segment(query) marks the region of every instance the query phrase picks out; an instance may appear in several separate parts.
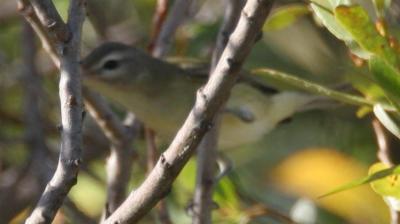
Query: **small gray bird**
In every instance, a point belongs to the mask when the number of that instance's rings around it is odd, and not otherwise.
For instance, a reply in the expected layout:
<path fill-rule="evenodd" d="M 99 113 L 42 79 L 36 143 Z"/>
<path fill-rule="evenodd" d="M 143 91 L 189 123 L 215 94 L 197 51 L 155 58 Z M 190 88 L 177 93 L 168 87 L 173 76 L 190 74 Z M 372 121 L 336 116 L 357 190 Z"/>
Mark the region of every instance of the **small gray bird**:
<path fill-rule="evenodd" d="M 103 44 L 91 52 L 81 63 L 84 74 L 84 83 L 89 87 L 99 92 L 110 100 L 123 106 L 134 113 L 144 123 L 156 131 L 158 136 L 166 140 L 171 140 L 183 123 L 194 103 L 196 90 L 207 82 L 207 76 L 194 75 L 190 69 L 183 69 L 178 66 L 152 57 L 136 48 L 119 43 L 110 42 Z M 233 89 L 222 118 L 219 148 L 229 148 L 252 142 L 257 140 L 270 131 L 280 122 L 288 118 L 316 99 L 316 97 L 292 91 L 279 92 L 266 86 L 254 77 L 243 74 Z"/>

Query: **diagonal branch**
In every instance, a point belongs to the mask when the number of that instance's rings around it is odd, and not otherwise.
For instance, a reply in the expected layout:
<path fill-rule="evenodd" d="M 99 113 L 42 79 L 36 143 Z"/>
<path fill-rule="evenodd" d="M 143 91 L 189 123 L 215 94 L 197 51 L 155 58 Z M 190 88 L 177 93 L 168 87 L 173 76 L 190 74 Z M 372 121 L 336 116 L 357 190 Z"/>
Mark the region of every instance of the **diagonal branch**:
<path fill-rule="evenodd" d="M 270 11 L 273 1 L 271 0 L 249 0 L 241 13 L 241 17 L 236 28 L 230 37 L 227 45 L 216 67 L 207 84 L 203 88 L 198 91 L 196 102 L 188 117 L 169 147 L 160 157 L 155 167 L 149 175 L 141 185 L 131 193 L 121 206 L 104 222 L 107 223 L 135 223 L 142 217 L 162 198 L 170 191 L 173 182 L 177 176 L 196 149 L 204 135 L 211 127 L 213 123 L 215 115 L 228 98 L 231 89 L 237 80 L 240 69 L 244 61 L 248 55 L 265 20 Z"/>
<path fill-rule="evenodd" d="M 125 189 L 129 181 L 131 171 L 132 159 L 134 151 L 131 145 L 131 142 L 133 134 L 129 133 L 119 121 L 117 117 L 110 109 L 96 94 L 89 90 L 84 88 L 83 94 L 86 106 L 89 112 L 94 118 L 113 145 L 111 149 L 111 155 L 108 161 L 108 175 L 113 177 L 109 177 L 107 200 L 106 213 L 111 213 L 122 201 L 125 196 Z M 44 27 L 30 4 L 27 0 L 20 0 L 18 6 L 19 11 L 23 14 L 32 27 L 33 27 L 40 39 L 44 48 L 51 57 L 54 63 L 58 67 L 60 67 L 60 61 L 59 54 L 54 42 L 58 40 L 57 35 L 49 35 L 50 29 L 49 31 Z M 51 2 L 45 2 L 37 1 L 36 3 L 39 7 L 38 9 L 46 8 L 49 4 L 52 9 Z M 52 19 L 41 18 L 45 21 L 48 21 Z M 64 23 L 62 22 L 54 23 L 59 25 Z M 45 12 L 37 10 L 40 14 Z M 53 21 L 59 21 L 56 17 Z"/>
<path fill-rule="evenodd" d="M 46 28 L 52 43 L 54 43 L 60 58 L 60 79 L 59 90 L 61 110 L 61 147 L 59 160 L 57 168 L 52 178 L 46 187 L 37 205 L 25 223 L 51 223 L 55 215 L 72 186 L 76 183 L 77 175 L 81 158 L 81 148 L 82 138 L 81 134 L 82 126 L 82 116 L 83 112 L 81 92 L 81 78 L 79 65 L 80 51 L 80 45 L 82 25 L 85 17 L 84 1 L 80 0 L 71 0 L 69 10 L 68 22 L 65 25 L 51 1 L 43 0 L 45 1 L 32 1 L 32 6 L 42 24 Z M 23 7 L 23 0 L 21 2 Z"/>
<path fill-rule="evenodd" d="M 60 62 L 54 44 L 55 43 L 51 41 L 49 34 L 45 28 L 42 25 L 37 15 L 34 11 L 32 6 L 29 2 L 28 0 L 19 0 L 17 6 L 18 10 L 25 18 L 34 30 L 38 36 L 42 43 L 43 48 L 44 48 L 51 58 L 58 69 L 60 66 Z"/>
<path fill-rule="evenodd" d="M 104 219 L 108 217 L 123 201 L 126 195 L 126 188 L 128 185 L 130 178 L 134 152 L 132 145 L 132 140 L 135 136 L 135 133 L 129 133 L 127 130 L 113 113 L 109 107 L 100 97 L 100 96 L 86 88 L 83 88 L 84 99 L 85 105 L 91 115 L 97 122 L 104 133 L 111 142 L 111 153 L 107 161 L 107 198 L 103 216 Z M 134 120 L 129 123 L 138 123 Z"/>
<path fill-rule="evenodd" d="M 195 0 L 176 0 L 168 13 L 166 20 L 162 26 L 158 36 L 154 44 L 152 42 L 152 54 L 154 57 L 161 58 L 165 56 L 169 49 L 171 44 L 172 39 L 177 29 L 185 20 L 188 16 L 190 11 L 191 6 Z"/>
<path fill-rule="evenodd" d="M 192 209 L 193 207 L 193 217 L 192 219 L 193 223 L 212 223 L 212 215 L 211 215 L 214 204 L 212 197 L 216 180 L 215 175 L 215 165 L 217 161 L 217 152 L 219 131 L 220 121 L 221 117 L 217 115 L 215 123 L 216 124 L 205 136 L 199 147 L 197 155 L 197 163 L 196 186 L 194 195 Z M 234 29 L 239 19 L 240 14 L 245 2 L 244 0 L 228 0 L 223 22 L 220 28 L 213 53 L 210 71 L 210 76 L 215 68 L 224 49 L 228 41 L 230 35 Z"/>
<path fill-rule="evenodd" d="M 107 197 L 101 220 L 106 219 L 123 201 L 126 196 L 127 189 L 132 171 L 133 160 L 136 153 L 132 145 L 138 129 L 139 121 L 135 119 L 133 114 L 129 113 L 127 117 L 130 121 L 126 124 L 123 124 L 113 112 L 106 102 L 102 99 L 100 95 L 85 87 L 83 89 L 83 93 L 85 105 L 89 112 L 111 143 L 110 154 L 107 159 L 106 165 L 107 177 Z M 101 6 L 98 1 L 90 0 L 92 1 L 88 1 L 88 8 L 89 14 L 93 14 L 89 18 L 97 33 L 102 41 L 107 40 L 107 19 L 102 17 L 99 10 Z"/>
<path fill-rule="evenodd" d="M 73 31 L 68 28 L 57 11 L 55 6 L 51 0 L 31 0 L 30 2 L 36 14 L 44 28 L 46 29 L 51 39 L 51 43 L 61 43 L 69 41 L 72 35 L 76 35 Z M 83 2 L 79 1 L 79 5 Z M 70 14 L 69 16 L 74 16 Z M 26 0 L 23 1 L 27 2 Z M 60 45 L 57 46 L 61 47 Z"/>

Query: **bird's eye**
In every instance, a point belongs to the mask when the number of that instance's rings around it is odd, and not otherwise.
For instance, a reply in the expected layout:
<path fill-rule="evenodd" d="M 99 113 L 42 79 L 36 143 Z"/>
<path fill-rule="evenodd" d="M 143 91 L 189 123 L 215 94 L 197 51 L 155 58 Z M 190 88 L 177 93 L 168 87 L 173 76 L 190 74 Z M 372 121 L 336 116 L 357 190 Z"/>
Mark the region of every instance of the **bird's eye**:
<path fill-rule="evenodd" d="M 112 70 L 118 67 L 119 66 L 119 62 L 115 60 L 108 60 L 110 61 L 106 61 L 103 66 L 103 69 L 110 70 Z"/>

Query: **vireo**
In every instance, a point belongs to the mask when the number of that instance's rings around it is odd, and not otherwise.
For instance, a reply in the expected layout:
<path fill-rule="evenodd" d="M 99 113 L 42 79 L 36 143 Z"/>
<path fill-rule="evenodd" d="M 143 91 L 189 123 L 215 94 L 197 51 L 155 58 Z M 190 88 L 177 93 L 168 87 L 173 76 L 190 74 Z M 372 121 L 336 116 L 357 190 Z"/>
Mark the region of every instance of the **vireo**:
<path fill-rule="evenodd" d="M 86 57 L 81 62 L 84 74 L 84 84 L 97 91 L 112 101 L 121 105 L 135 114 L 138 118 L 155 131 L 160 138 L 170 141 L 183 123 L 194 103 L 196 90 L 202 86 L 207 80 L 207 76 L 194 75 L 190 69 L 183 69 L 178 66 L 152 57 L 136 48 L 119 43 L 110 42 L 103 44 L 94 50 Z M 287 91 L 279 92 L 266 86 L 250 75 L 242 75 L 238 82 L 233 88 L 222 117 L 219 148 L 228 148 L 255 141 L 274 128 L 278 123 L 292 115 L 304 106 L 313 101 L 315 97 L 297 92 Z"/>

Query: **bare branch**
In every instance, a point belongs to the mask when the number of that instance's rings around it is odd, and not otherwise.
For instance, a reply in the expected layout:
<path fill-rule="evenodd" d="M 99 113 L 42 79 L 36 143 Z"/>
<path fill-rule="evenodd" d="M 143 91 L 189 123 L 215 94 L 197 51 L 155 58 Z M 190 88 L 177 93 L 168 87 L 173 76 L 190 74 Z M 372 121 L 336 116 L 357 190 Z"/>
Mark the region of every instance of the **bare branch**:
<path fill-rule="evenodd" d="M 33 31 L 28 23 L 23 23 L 22 48 L 23 55 L 24 69 L 22 81 L 25 92 L 24 101 L 24 118 L 26 126 L 26 132 L 25 137 L 27 146 L 30 150 L 31 156 L 33 157 L 32 161 L 38 165 L 42 164 L 43 160 L 45 160 L 47 152 L 47 147 L 45 141 L 44 129 L 41 115 L 39 105 L 40 93 L 42 92 L 41 81 L 35 65 L 36 47 L 35 40 L 33 37 L 32 39 Z M 45 175 L 40 175 L 39 178 L 42 178 Z"/>
<path fill-rule="evenodd" d="M 107 160 L 106 168 L 107 174 L 107 197 L 101 220 L 106 219 L 122 202 L 126 196 L 126 189 L 129 182 L 132 171 L 133 158 L 137 156 L 132 146 L 132 142 L 138 129 L 139 121 L 133 117 L 126 125 L 130 127 L 133 130 L 128 130 L 120 121 L 105 102 L 99 95 L 84 87 L 83 91 L 85 104 L 90 114 L 96 121 L 111 143 L 110 154 Z M 88 1 L 88 6 L 89 18 L 98 35 L 100 36 L 100 40 L 107 40 L 107 29 L 108 21 L 100 15 L 101 11 L 97 1 Z M 132 116 L 134 115 L 129 113 L 128 118 Z"/>
<path fill-rule="evenodd" d="M 216 44 L 212 57 L 211 68 L 215 68 L 224 49 L 229 39 L 229 37 L 232 32 L 236 26 L 237 23 L 239 19 L 241 10 L 242 10 L 244 5 L 246 2 L 246 0 L 227 0 L 227 7 L 225 11 L 223 22 L 221 25 L 216 42 Z"/>
<path fill-rule="evenodd" d="M 151 34 L 150 41 L 147 48 L 148 48 L 149 52 L 153 52 L 156 45 L 156 41 L 159 36 L 161 30 L 167 16 L 168 0 L 157 0 L 156 8 L 153 17 L 152 33 Z"/>
<path fill-rule="evenodd" d="M 18 172 L 15 176 L 13 183 L 7 184 L 0 189 L 0 193 L 1 197 L 0 201 L 0 216 L 3 222 L 9 222 L 11 218 L 18 214 L 32 202 L 38 200 L 40 191 L 45 185 L 48 180 L 49 170 L 45 163 L 48 151 L 45 139 L 43 120 L 40 111 L 39 105 L 40 93 L 42 92 L 41 79 L 38 74 L 35 64 L 35 60 L 37 51 L 35 41 L 33 37 L 33 31 L 27 22 L 22 22 L 22 39 L 21 43 L 22 49 L 22 70 L 21 82 L 24 92 L 23 102 L 24 106 L 24 124 L 26 125 L 25 140 L 25 144 L 30 153 L 28 161 L 25 167 Z M 26 189 L 28 185 L 29 190 Z"/>
<path fill-rule="evenodd" d="M 215 69 L 210 79 L 206 85 L 198 91 L 196 102 L 187 119 L 177 134 L 177 135 L 169 147 L 160 157 L 155 167 L 142 184 L 142 185 L 132 192 L 124 202 L 104 223 L 135 223 L 142 217 L 162 198 L 170 191 L 171 185 L 199 144 L 205 133 L 209 130 L 213 123 L 215 114 L 219 111 L 224 102 L 228 99 L 230 91 L 238 77 L 238 73 L 244 61 L 249 53 L 264 22 L 271 8 L 273 0 L 249 0 L 242 12 L 238 25 L 232 34 L 218 64 Z"/>
<path fill-rule="evenodd" d="M 83 92 L 85 97 L 84 101 L 87 108 L 92 117 L 96 120 L 100 127 L 112 144 L 111 149 L 111 153 L 107 161 L 107 197 L 106 204 L 103 215 L 103 219 L 107 218 L 122 202 L 126 195 L 126 188 L 129 182 L 132 169 L 132 164 L 134 156 L 134 150 L 132 147 L 132 140 L 136 134 L 128 134 L 127 130 L 113 113 L 106 103 L 96 94 L 84 87 Z M 135 123 L 135 121 L 131 121 L 131 123 Z"/>
<path fill-rule="evenodd" d="M 134 152 L 130 144 L 133 136 L 129 133 L 127 131 L 108 107 L 98 96 L 86 89 L 83 93 L 90 114 L 94 116 L 102 129 L 113 144 L 110 157 L 107 164 L 108 176 L 112 176 L 108 182 L 108 192 L 106 209 L 109 213 L 115 210 L 125 197 L 125 189 L 130 177 L 132 161 L 134 156 Z M 53 62 L 55 63 L 57 67 L 60 67 L 60 61 L 55 44 L 41 24 L 38 18 L 27 1 L 20 1 L 19 8 L 39 36 L 45 49 L 52 57 Z M 47 2 L 42 3 L 38 2 L 44 8 L 43 4 L 52 4 Z M 47 21 L 50 19 L 43 18 L 43 19 Z M 75 32 L 72 29 L 71 32 Z M 52 36 L 57 37 L 57 35 Z"/>
<path fill-rule="evenodd" d="M 213 192 L 216 181 L 215 174 L 217 158 L 217 151 L 219 131 L 220 121 L 221 119 L 219 115 L 216 118 L 215 125 L 205 136 L 199 147 L 197 155 L 197 164 L 196 185 L 192 208 L 193 219 L 193 223 L 212 223 L 212 210 L 214 207 L 214 203 L 212 199 Z M 220 28 L 213 54 L 210 71 L 210 75 L 212 74 L 227 43 L 230 35 L 234 29 L 239 19 L 241 11 L 244 5 L 245 1 L 241 0 L 228 0 L 226 6 L 227 5 L 223 22 Z"/>
<path fill-rule="evenodd" d="M 132 131 L 127 130 L 105 102 L 100 96 L 87 88 L 84 88 L 83 91 L 85 104 L 90 114 L 96 121 L 111 143 L 110 154 L 107 160 L 106 168 L 107 174 L 107 197 L 101 220 L 105 220 L 122 202 L 126 196 L 126 189 L 129 182 L 132 171 L 133 160 L 136 155 L 132 145 L 132 143 L 138 129 L 139 121 L 134 118 L 126 124 L 132 127 Z M 107 28 L 108 21 L 100 15 L 101 11 L 97 1 L 88 1 L 88 11 L 90 15 L 89 18 L 101 40 L 107 40 Z"/>
<path fill-rule="evenodd" d="M 102 6 L 101 3 L 103 2 L 96 0 L 88 0 L 87 3 L 88 3 L 87 7 L 88 17 L 100 40 L 106 40 L 107 38 L 107 30 L 108 24 L 105 16 L 102 15 L 103 12 L 102 12 L 100 7 Z"/>
<path fill-rule="evenodd" d="M 18 3 L 18 10 L 22 14 L 32 27 L 35 31 L 42 43 L 43 48 L 44 48 L 51 58 L 58 69 L 60 66 L 60 62 L 58 56 L 58 54 L 54 45 L 54 42 L 52 42 L 48 33 L 44 27 L 42 25 L 39 19 L 28 0 L 19 0 Z"/>
<path fill-rule="evenodd" d="M 82 26 L 85 16 L 84 1 L 80 0 L 71 0 L 70 4 L 68 20 L 66 26 L 62 21 L 51 1 L 32 1 L 32 5 L 40 20 L 48 32 L 51 40 L 58 51 L 60 59 L 60 70 L 61 72 L 59 90 L 61 109 L 61 122 L 62 128 L 60 157 L 56 171 L 48 184 L 37 205 L 25 223 L 51 223 L 55 215 L 69 191 L 76 182 L 79 165 L 81 162 L 81 148 L 82 138 L 81 134 L 82 126 L 82 117 L 83 111 L 82 107 L 81 84 L 81 78 L 79 65 L 81 32 Z"/>
<path fill-rule="evenodd" d="M 36 14 L 44 28 L 46 29 L 51 39 L 51 43 L 61 43 L 69 41 L 73 32 L 73 31 L 68 29 L 67 25 L 64 22 L 61 17 L 58 13 L 52 1 L 50 0 L 30 0 L 31 3 Z M 60 47 L 58 50 L 62 50 Z"/>
<path fill-rule="evenodd" d="M 167 16 L 168 0 L 157 0 L 156 8 L 153 17 L 153 21 L 151 37 L 150 41 L 147 47 L 149 53 L 156 57 L 162 57 L 162 55 L 155 55 L 155 49 L 161 42 L 155 43 L 160 36 L 161 29 L 165 28 L 167 24 L 165 22 Z M 159 156 L 155 139 L 156 133 L 150 127 L 145 127 L 145 134 L 147 150 L 147 172 L 149 173 L 153 170 Z M 165 200 L 161 199 L 158 203 L 156 207 L 157 211 L 157 217 L 159 222 L 163 224 L 168 224 L 172 223 L 168 212 L 168 208 Z M 174 32 L 173 30 L 169 35 L 173 36 Z"/>
<path fill-rule="evenodd" d="M 289 224 L 296 224 L 290 217 L 274 209 L 263 204 L 258 203 L 254 205 L 247 209 L 246 209 L 245 213 L 249 222 L 257 218 L 262 217 L 269 217 L 273 218 L 280 223 Z"/>
<path fill-rule="evenodd" d="M 185 20 L 189 14 L 190 7 L 196 0 L 176 0 L 173 5 L 169 13 L 165 22 L 162 27 L 159 35 L 154 45 L 153 56 L 160 58 L 164 57 L 168 51 L 170 47 L 171 41 L 177 29 Z"/>

